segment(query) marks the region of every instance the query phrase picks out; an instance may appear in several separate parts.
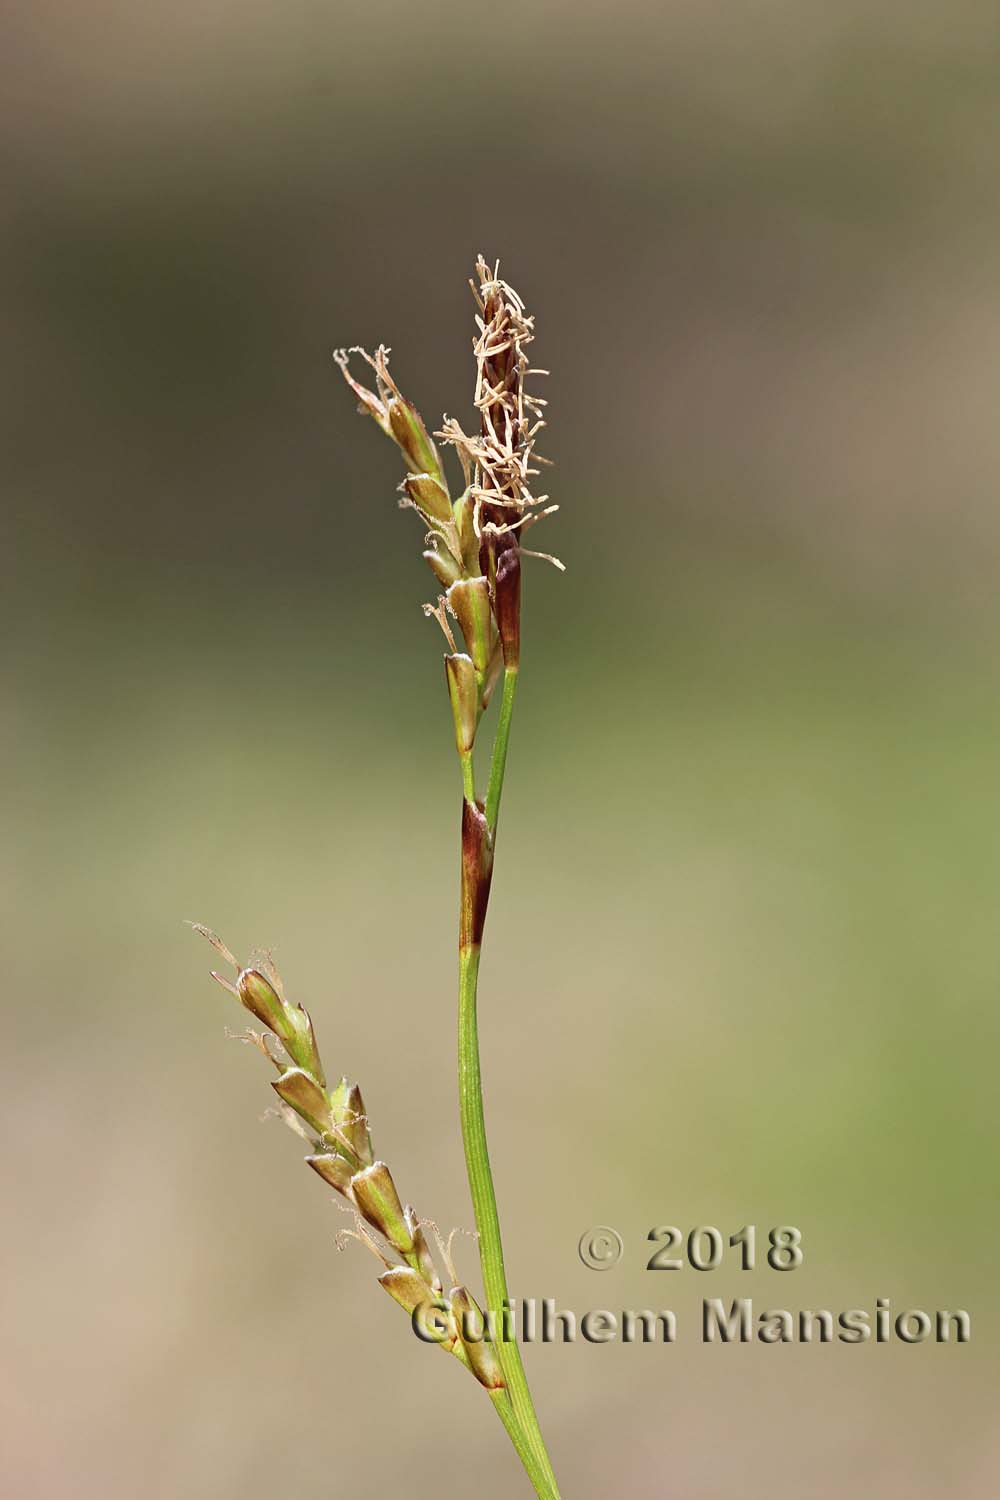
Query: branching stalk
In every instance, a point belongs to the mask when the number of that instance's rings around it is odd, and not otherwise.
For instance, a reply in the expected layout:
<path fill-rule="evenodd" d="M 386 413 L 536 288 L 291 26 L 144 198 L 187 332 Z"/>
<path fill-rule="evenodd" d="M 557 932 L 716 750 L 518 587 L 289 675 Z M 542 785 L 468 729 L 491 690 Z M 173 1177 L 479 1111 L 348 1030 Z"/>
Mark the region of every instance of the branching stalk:
<path fill-rule="evenodd" d="M 387 349 L 338 351 L 335 357 L 364 414 L 397 446 L 404 464 L 400 505 L 416 510 L 426 530 L 424 557 L 444 592 L 424 609 L 439 622 L 448 644 L 445 671 L 462 779 L 458 1050 L 460 1115 L 468 1177 L 477 1227 L 488 1323 L 456 1271 L 447 1242 L 401 1198 L 388 1164 L 376 1156 L 360 1088 L 346 1078 L 330 1087 L 308 1011 L 288 999 L 268 953 L 242 964 L 214 932 L 199 928 L 235 976 L 214 975 L 264 1029 L 245 1033 L 279 1075 L 272 1082 L 282 1117 L 309 1145 L 308 1163 L 350 1214 L 353 1227 L 345 1232 L 365 1245 L 379 1261 L 379 1283 L 422 1333 L 457 1359 L 488 1393 L 539 1500 L 559 1500 L 559 1492 L 534 1409 L 512 1323 L 499 1220 L 485 1125 L 477 1014 L 478 977 L 520 659 L 521 537 L 530 526 L 556 508 L 531 491 L 539 460 L 533 449 L 545 402 L 525 390 L 525 376 L 546 373 L 530 368 L 527 352 L 535 328 L 516 292 L 480 257 L 477 263 L 476 405 L 480 431 L 468 436 L 452 419 L 435 435 L 457 451 L 466 484 L 453 500 L 438 448 L 415 406 L 404 397 L 389 370 Z M 502 679 L 485 799 L 477 798 L 473 748 L 485 713 Z M 349 367 L 358 352 L 374 371 L 374 391 L 358 383 Z"/>

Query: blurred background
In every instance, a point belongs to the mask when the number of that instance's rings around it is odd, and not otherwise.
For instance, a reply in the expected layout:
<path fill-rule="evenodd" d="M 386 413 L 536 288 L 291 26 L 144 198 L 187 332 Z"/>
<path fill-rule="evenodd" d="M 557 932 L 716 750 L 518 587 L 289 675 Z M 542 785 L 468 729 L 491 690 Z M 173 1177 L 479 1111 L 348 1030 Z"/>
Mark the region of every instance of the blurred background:
<path fill-rule="evenodd" d="M 417 521 L 396 511 L 396 454 L 355 412 L 329 356 L 338 344 L 391 344 L 397 377 L 428 418 L 470 415 L 472 262 L 495 255 L 537 316 L 558 514 L 534 535 L 569 567 L 526 573 L 525 661 L 481 987 L 487 1098 L 513 1290 L 577 1310 L 673 1307 L 681 1327 L 675 1347 L 533 1346 L 526 1359 L 565 1496 L 707 1497 L 983 1496 L 1000 1480 L 996 1409 L 998 795 L 1000 252 L 1000 16 L 985 2 L 621 0 L 617 4 L 371 5 L 33 0 L 7 11 L 2 78 L 8 462 L 3 517 L 6 1021 L 1 1483 L 15 1497 L 172 1497 L 522 1495 L 527 1488 L 485 1399 L 455 1364 L 417 1345 L 360 1247 L 336 1253 L 341 1217 L 281 1126 L 259 1122 L 270 1095 L 260 1058 L 225 1037 L 241 1016 L 207 976 L 213 955 L 181 922 L 207 921 L 241 954 L 272 943 L 292 994 L 312 1006 L 328 1068 L 361 1080 L 379 1149 L 419 1211 L 470 1226 L 455 1102 L 453 1001 L 459 787 Z M 744 1295 L 763 1307 L 968 1308 L 971 1346 L 702 1347 L 700 1299 Z M 807 1260 L 798 1273 L 647 1273 L 651 1225 L 800 1226 Z M 603 1276 L 581 1265 L 576 1242 L 593 1223 L 618 1227 L 626 1259 Z"/>

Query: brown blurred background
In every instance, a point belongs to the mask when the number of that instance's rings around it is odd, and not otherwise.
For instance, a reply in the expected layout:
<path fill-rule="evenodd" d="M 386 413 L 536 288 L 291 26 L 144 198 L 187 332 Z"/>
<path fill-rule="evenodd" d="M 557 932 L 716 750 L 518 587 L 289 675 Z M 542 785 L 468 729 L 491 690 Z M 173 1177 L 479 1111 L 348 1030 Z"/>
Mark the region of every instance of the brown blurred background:
<path fill-rule="evenodd" d="M 354 413 L 329 357 L 335 344 L 388 342 L 398 377 L 429 418 L 470 410 L 470 270 L 477 250 L 496 256 L 537 315 L 560 514 L 535 535 L 570 567 L 527 574 L 525 663 L 482 986 L 488 1103 L 514 1290 L 576 1309 L 673 1306 L 682 1328 L 674 1348 L 534 1346 L 527 1363 L 567 1497 L 981 1496 L 1000 1480 L 996 1410 L 998 796 L 1000 251 L 1000 19 L 994 4 L 799 0 L 540 5 L 114 4 L 22 3 L 7 14 L 2 68 L 8 462 L 3 545 L 7 960 L 1 1488 L 19 1500 L 478 1495 L 485 1500 L 526 1492 L 504 1435 L 471 1380 L 411 1337 L 360 1248 L 336 1254 L 340 1218 L 280 1127 L 257 1124 L 269 1093 L 260 1060 L 224 1037 L 239 1021 L 182 918 L 209 921 L 240 951 L 272 942 L 294 993 L 312 1005 L 329 1067 L 361 1079 L 381 1150 L 420 1211 L 470 1224 L 454 1098 L 453 975 L 458 785 L 416 522 L 395 510 L 395 456 Z M 742 1295 L 765 1307 L 968 1307 L 969 1347 L 702 1348 L 699 1299 Z M 800 1273 L 646 1273 L 650 1225 L 800 1225 L 808 1257 Z M 576 1241 L 595 1222 L 619 1228 L 627 1257 L 604 1276 L 581 1266 Z M 423 1019 L 404 1049 L 389 1034 L 400 1008 Z"/>

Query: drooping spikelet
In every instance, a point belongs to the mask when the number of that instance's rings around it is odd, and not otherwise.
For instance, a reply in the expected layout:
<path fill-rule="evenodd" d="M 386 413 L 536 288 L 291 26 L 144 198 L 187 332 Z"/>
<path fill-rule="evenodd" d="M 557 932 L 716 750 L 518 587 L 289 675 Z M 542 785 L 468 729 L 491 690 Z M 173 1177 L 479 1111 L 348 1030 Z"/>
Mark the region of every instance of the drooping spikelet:
<path fill-rule="evenodd" d="M 437 1240 L 451 1286 L 447 1296 L 420 1219 L 409 1205 L 403 1206 L 388 1165 L 376 1157 L 360 1088 L 345 1077 L 333 1088 L 328 1088 L 310 1016 L 304 1007 L 287 1001 L 279 975 L 267 955 L 258 955 L 254 966 L 241 966 L 226 945 L 208 928 L 195 922 L 192 926 L 236 972 L 235 982 L 214 971 L 212 976 L 260 1022 L 265 1032 L 248 1031 L 243 1039 L 253 1042 L 279 1073 L 270 1085 L 278 1096 L 281 1117 L 311 1148 L 305 1160 L 353 1214 L 353 1235 L 374 1253 L 383 1268 L 378 1283 L 407 1311 L 427 1342 L 435 1342 L 458 1358 L 493 1395 L 505 1386 L 494 1346 L 482 1337 L 469 1335 L 468 1308 L 482 1315 L 467 1289 L 459 1284 L 448 1247 Z M 436 1227 L 424 1221 L 437 1237 Z"/>

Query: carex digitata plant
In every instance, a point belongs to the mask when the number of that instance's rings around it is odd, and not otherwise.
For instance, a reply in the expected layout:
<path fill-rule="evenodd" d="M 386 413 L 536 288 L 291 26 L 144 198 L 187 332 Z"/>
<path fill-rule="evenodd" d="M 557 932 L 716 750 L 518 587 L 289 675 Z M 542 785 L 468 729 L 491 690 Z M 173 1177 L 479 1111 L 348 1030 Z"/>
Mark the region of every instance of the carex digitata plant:
<path fill-rule="evenodd" d="M 525 388 L 528 377 L 547 373 L 531 367 L 527 351 L 535 329 L 517 293 L 480 256 L 472 288 L 477 304 L 475 405 L 480 429 L 469 435 L 452 418 L 434 435 L 457 452 L 464 483 L 453 500 L 438 448 L 415 407 L 404 397 L 389 370 L 388 349 L 338 351 L 335 358 L 363 413 L 399 448 L 404 467 L 400 505 L 416 510 L 426 530 L 424 557 L 443 591 L 424 611 L 439 622 L 449 648 L 443 660 L 463 789 L 458 940 L 458 1064 L 461 1128 L 480 1251 L 486 1315 L 456 1273 L 448 1240 L 401 1199 L 389 1166 L 376 1156 L 360 1087 L 344 1078 L 330 1087 L 308 1011 L 289 1001 L 269 955 L 261 952 L 243 967 L 218 936 L 196 923 L 236 976 L 214 975 L 264 1028 L 246 1033 L 278 1074 L 272 1081 L 282 1117 L 309 1145 L 306 1161 L 354 1217 L 354 1233 L 380 1260 L 379 1283 L 430 1339 L 463 1364 L 489 1394 L 539 1498 L 558 1500 L 559 1493 L 534 1410 L 510 1316 L 499 1216 L 487 1146 L 477 1024 L 477 985 L 519 668 L 522 537 L 529 527 L 556 508 L 531 490 L 542 461 L 533 451 L 545 403 Z M 497 688 L 500 701 L 482 783 L 475 759 L 485 712 Z M 349 367 L 354 354 L 372 369 L 374 390 L 356 381 Z"/>

